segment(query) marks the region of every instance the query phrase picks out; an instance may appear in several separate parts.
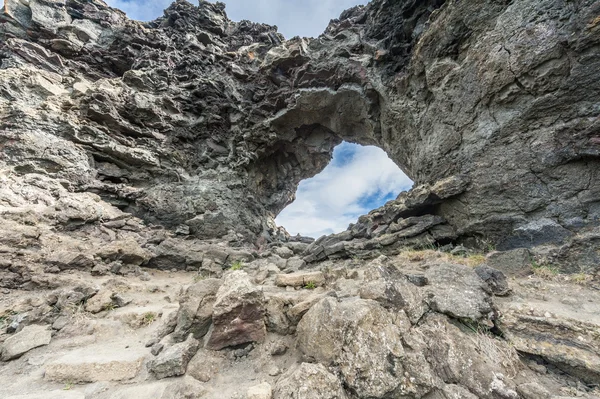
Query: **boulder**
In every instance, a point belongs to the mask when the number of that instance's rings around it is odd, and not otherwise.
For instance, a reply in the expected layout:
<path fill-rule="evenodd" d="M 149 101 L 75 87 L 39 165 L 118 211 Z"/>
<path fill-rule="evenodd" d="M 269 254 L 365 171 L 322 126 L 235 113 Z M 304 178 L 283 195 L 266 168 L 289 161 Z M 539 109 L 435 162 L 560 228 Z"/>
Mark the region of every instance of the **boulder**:
<path fill-rule="evenodd" d="M 474 269 L 478 276 L 486 283 L 493 295 L 500 296 L 505 296 L 510 293 L 510 289 L 505 275 L 500 271 L 496 269 L 490 267 L 486 265 L 480 265 Z"/>
<path fill-rule="evenodd" d="M 340 381 L 321 364 L 302 363 L 297 369 L 291 370 L 279 379 L 274 389 L 274 398 L 279 399 L 348 399 Z"/>
<path fill-rule="evenodd" d="M 530 251 L 524 248 L 505 251 L 499 251 L 493 252 L 487 256 L 486 262 L 488 266 L 498 270 L 509 276 L 522 277 L 532 274 L 533 270 L 532 266 L 533 262 L 533 258 Z"/>
<path fill-rule="evenodd" d="M 279 256 L 284 259 L 288 259 L 294 255 L 294 251 L 291 249 L 285 246 L 280 246 L 282 247 L 277 247 L 273 249 L 273 253 Z"/>
<path fill-rule="evenodd" d="M 2 345 L 0 357 L 2 361 L 8 361 L 19 357 L 31 350 L 38 347 L 48 345 L 51 340 L 51 331 L 48 326 L 34 325 L 30 325 L 24 327 L 21 331 L 7 338 Z"/>
<path fill-rule="evenodd" d="M 119 241 L 115 241 L 98 249 L 96 255 L 103 259 L 114 261 L 118 260 L 126 264 L 139 266 L 149 261 L 152 257 L 152 253 L 141 247 L 139 243 L 132 239 L 126 239 Z"/>
<path fill-rule="evenodd" d="M 189 362 L 186 374 L 202 382 L 208 382 L 222 370 L 225 364 L 226 359 L 222 353 L 203 349 L 200 349 Z"/>
<path fill-rule="evenodd" d="M 266 328 L 264 320 L 265 308 L 264 294 L 257 286 L 253 285 L 247 273 L 243 271 L 233 271 L 225 276 L 222 285 L 218 290 L 213 308 L 212 318 L 213 324 L 206 343 L 206 349 L 219 350 L 226 347 L 252 342 L 260 342 L 264 340 L 266 333 Z"/>
<path fill-rule="evenodd" d="M 66 251 L 59 251 L 50 254 L 47 258 L 46 261 L 48 264 L 58 266 L 62 270 L 76 269 L 79 270 L 89 270 L 93 268 L 95 263 L 93 257 L 87 254 L 82 253 L 78 252 Z"/>
<path fill-rule="evenodd" d="M 435 263 L 425 273 L 430 285 L 425 287 L 427 293 L 426 301 L 433 310 L 456 318 L 469 319 L 476 321 L 486 319 L 493 311 L 492 302 L 488 286 L 475 272 L 472 268 L 463 265 L 446 263 Z"/>
<path fill-rule="evenodd" d="M 287 274 L 279 274 L 276 276 L 275 285 L 283 287 L 287 286 L 296 287 L 304 287 L 310 284 L 317 286 L 322 286 L 325 282 L 325 277 L 322 272 L 318 271 L 319 272 L 302 272 Z"/>
<path fill-rule="evenodd" d="M 501 306 L 502 316 L 500 320 L 500 328 L 518 351 L 540 357 L 546 362 L 551 364 L 588 383 L 593 383 L 600 380 L 600 339 L 598 335 L 599 323 L 594 317 L 597 313 L 592 310 L 592 316 L 588 313 L 581 310 L 570 315 L 550 314 L 543 308 L 539 309 L 535 304 L 523 306 Z"/>
<path fill-rule="evenodd" d="M 265 316 L 266 327 L 268 331 L 277 333 L 282 335 L 286 335 L 292 332 L 294 323 L 291 322 L 287 314 L 287 309 L 291 306 L 292 302 L 290 299 L 283 295 L 268 295 L 266 302 L 265 312 Z M 295 322 L 299 321 L 299 317 Z"/>
<path fill-rule="evenodd" d="M 310 295 L 301 301 L 295 304 L 290 308 L 286 310 L 287 319 L 290 321 L 291 325 L 296 325 L 308 311 L 311 308 L 322 299 L 328 296 L 336 297 L 336 292 L 334 291 L 323 293 L 315 293 Z"/>
<path fill-rule="evenodd" d="M 365 272 L 365 282 L 360 288 L 359 294 L 361 298 L 375 300 L 385 307 L 399 310 L 403 309 L 409 317 L 412 323 L 416 324 L 421 317 L 428 309 L 427 305 L 424 300 L 424 294 L 419 287 L 410 282 L 408 278 L 392 265 L 386 265 L 374 260 Z"/>
<path fill-rule="evenodd" d="M 146 346 L 152 346 L 156 344 L 162 340 L 166 336 L 172 333 L 175 329 L 177 325 L 178 318 L 179 308 L 175 307 L 167 307 L 162 309 L 162 314 L 155 327 L 151 334 L 151 338 L 147 341 Z"/>
<path fill-rule="evenodd" d="M 403 381 L 396 376 L 404 374 L 401 361 L 405 354 L 400 330 L 388 312 L 376 302 L 371 300 L 351 299 L 340 302 L 333 298 L 327 296 L 311 308 L 304 316 L 297 327 L 298 347 L 307 356 L 325 365 L 337 365 L 345 384 L 359 396 L 373 398 L 382 398 L 399 387 Z"/>
<path fill-rule="evenodd" d="M 173 332 L 173 339 L 178 342 L 186 339 L 190 332 L 197 339 L 201 339 L 209 330 L 212 320 L 213 307 L 219 287 L 221 286 L 221 280 L 217 279 L 204 279 L 188 287 L 183 295 L 180 299 L 180 307 L 177 316 L 176 326 Z"/>
<path fill-rule="evenodd" d="M 150 372 L 158 379 L 162 379 L 170 377 L 179 376 L 185 374 L 189 362 L 198 350 L 199 345 L 199 341 L 194 338 L 191 334 L 185 342 L 177 343 L 164 350 L 154 359 L 148 362 L 147 367 Z"/>
<path fill-rule="evenodd" d="M 190 377 L 182 377 L 138 384 L 133 384 L 129 386 L 120 385 L 116 387 L 98 395 L 93 395 L 94 399 L 176 399 L 190 399 L 203 398 L 209 392 L 204 385 Z"/>
<path fill-rule="evenodd" d="M 430 368 L 436 374 L 429 389 L 439 385 L 440 379 L 457 385 L 457 387 L 444 387 L 445 391 L 456 392 L 463 392 L 467 391 L 481 399 L 515 399 L 519 397 L 515 390 L 514 378 L 519 372 L 521 365 L 517 352 L 506 342 L 484 333 L 465 328 L 450 321 L 448 317 L 440 314 L 430 313 L 420 322 L 418 326 L 412 329 L 405 338 L 412 349 L 425 355 Z M 409 375 L 419 378 L 412 371 Z"/>
<path fill-rule="evenodd" d="M 113 301 L 113 297 L 114 293 L 110 290 L 106 289 L 101 289 L 100 291 L 86 301 L 85 306 L 85 310 L 91 313 L 98 313 L 102 311 L 111 309 L 115 304 Z"/>

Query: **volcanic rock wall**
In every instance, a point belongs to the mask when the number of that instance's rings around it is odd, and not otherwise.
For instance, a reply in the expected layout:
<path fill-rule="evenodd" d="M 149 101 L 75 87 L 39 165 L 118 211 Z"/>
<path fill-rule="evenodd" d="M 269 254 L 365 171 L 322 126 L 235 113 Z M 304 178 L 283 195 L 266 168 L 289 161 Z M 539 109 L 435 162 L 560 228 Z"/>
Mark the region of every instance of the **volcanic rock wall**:
<path fill-rule="evenodd" d="M 108 212 L 134 213 L 148 224 L 157 224 L 202 238 L 222 237 L 258 243 L 284 238 L 272 219 L 292 200 L 299 181 L 320 172 L 330 159 L 333 147 L 343 140 L 380 146 L 415 182 L 418 188 L 365 217 L 336 241 L 368 249 L 427 242 L 488 243 L 502 249 L 582 240 L 586 259 L 593 263 L 600 255 L 587 244 L 597 242 L 600 213 L 600 99 L 600 4 L 593 0 L 478 0 L 376 1 L 346 11 L 317 39 L 295 38 L 286 41 L 272 26 L 228 20 L 222 4 L 174 2 L 157 21 L 140 24 L 98 0 L 6 0 L 0 26 L 0 122 L 1 174 L 12 186 L 0 199 L 5 214 L 29 201 L 54 207 L 53 222 L 70 229 L 103 219 Z M 74 194 L 76 208 L 84 198 L 103 210 L 89 219 L 58 204 Z M 27 223 L 37 223 L 48 218 L 36 212 Z"/>

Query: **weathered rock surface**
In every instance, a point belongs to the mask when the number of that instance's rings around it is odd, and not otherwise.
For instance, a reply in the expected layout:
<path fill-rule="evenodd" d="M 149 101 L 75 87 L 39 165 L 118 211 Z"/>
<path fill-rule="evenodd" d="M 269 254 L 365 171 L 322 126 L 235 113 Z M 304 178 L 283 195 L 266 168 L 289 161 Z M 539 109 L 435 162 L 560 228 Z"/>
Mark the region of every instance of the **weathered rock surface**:
<path fill-rule="evenodd" d="M 160 353 L 157 358 L 151 360 L 147 365 L 149 371 L 158 379 L 184 375 L 186 371 L 189 362 L 198 350 L 199 345 L 199 341 L 194 338 L 191 334 L 186 341 L 172 345 L 168 348 Z"/>
<path fill-rule="evenodd" d="M 206 388 L 196 381 L 189 377 L 176 378 L 132 386 L 133 387 L 124 387 L 105 394 L 98 395 L 98 399 L 120 399 L 141 398 L 164 399 L 191 399 L 200 398 L 206 394 Z"/>
<path fill-rule="evenodd" d="M 206 342 L 207 349 L 218 350 L 228 346 L 234 346 L 251 342 L 260 342 L 265 338 L 266 330 L 264 319 L 264 293 L 258 287 L 253 285 L 247 273 L 240 271 L 234 271 L 224 277 L 223 283 L 217 292 L 212 315 L 212 327 Z"/>
<path fill-rule="evenodd" d="M 204 382 L 208 382 L 221 371 L 225 363 L 225 359 L 223 355 L 217 352 L 200 349 L 189 362 L 187 370 L 187 374 L 199 381 Z"/>
<path fill-rule="evenodd" d="M 438 312 L 447 314 L 451 317 L 469 319 L 477 321 L 493 316 L 493 310 L 489 286 L 470 267 L 457 264 L 438 264 L 430 268 L 426 273 L 429 284 L 427 288 L 427 302 L 431 308 Z"/>
<path fill-rule="evenodd" d="M 284 399 L 346 399 L 347 397 L 339 380 L 324 367 L 320 364 L 316 364 L 302 363 L 297 369 L 282 377 L 278 382 L 274 390 L 274 397 Z"/>
<path fill-rule="evenodd" d="M 2 361 L 6 361 L 14 359 L 24 354 L 32 349 L 49 344 L 51 340 L 51 331 L 47 326 L 35 325 L 31 325 L 25 327 L 19 332 L 7 338 L 1 346 L 0 357 Z"/>
<path fill-rule="evenodd" d="M 365 272 L 365 282 L 360 288 L 360 297 L 364 299 L 371 299 L 376 301 L 386 308 L 391 308 L 395 310 L 403 310 L 414 325 L 418 322 L 425 312 L 429 310 L 425 300 L 425 292 L 410 282 L 408 278 L 392 265 L 386 264 L 386 260 L 379 258 L 371 263 Z"/>
<path fill-rule="evenodd" d="M 510 291 L 509 285 L 506 276 L 500 271 L 496 269 L 490 267 L 486 265 L 480 265 L 474 269 L 478 276 L 485 282 L 486 282 L 489 289 L 494 295 L 503 296 L 508 295 Z"/>
<path fill-rule="evenodd" d="M 391 316 L 374 301 L 364 300 L 354 300 L 339 302 L 333 298 L 325 298 L 310 309 L 298 324 L 298 342 L 300 350 L 308 356 L 327 366 L 338 364 L 346 385 L 356 392 L 359 396 L 381 398 L 387 393 L 395 390 L 402 383 L 396 376 L 402 374 L 400 360 L 404 355 L 400 329 L 394 324 Z"/>
<path fill-rule="evenodd" d="M 180 300 L 180 307 L 177 316 L 177 323 L 173 333 L 173 338 L 177 341 L 181 341 L 187 338 L 190 332 L 197 339 L 201 339 L 209 330 L 212 320 L 213 306 L 222 281 L 215 279 L 207 279 L 198 282 L 188 288 Z"/>
<path fill-rule="evenodd" d="M 301 273 L 283 274 L 278 274 L 275 281 L 276 285 L 281 286 L 301 287 L 309 285 L 315 286 L 319 286 L 323 285 L 325 281 L 325 275 L 321 272 L 305 272 Z"/>
<path fill-rule="evenodd" d="M 258 385 L 249 388 L 247 392 L 247 399 L 272 399 L 272 386 L 268 383 L 265 382 Z"/>
<path fill-rule="evenodd" d="M 508 338 L 520 352 L 539 357 L 570 374 L 590 383 L 600 380 L 600 337 L 596 334 L 599 325 L 597 320 L 580 320 L 562 317 L 548 313 L 533 312 L 529 309 L 510 308 L 505 310 L 501 325 Z"/>
<path fill-rule="evenodd" d="M 135 22 L 99 1 L 33 2 L 6 0 L 0 31 L 2 93 L 0 115 L 3 124 L 3 176 L 4 220 L 26 227 L 25 219 L 59 227 L 68 232 L 104 223 L 107 242 L 92 256 L 138 266 L 151 260 L 143 233 L 148 223 L 158 223 L 179 235 L 261 243 L 282 237 L 272 218 L 291 201 L 299 181 L 324 169 L 334 146 L 343 139 L 380 146 L 416 183 L 416 188 L 361 219 L 342 236 L 330 237 L 307 251 L 307 261 L 344 256 L 369 256 L 373 252 L 392 254 L 400 248 L 461 240 L 476 245 L 493 242 L 500 249 L 566 244 L 563 260 L 576 256 L 593 266 L 599 255 L 589 243 L 600 216 L 599 141 L 596 132 L 599 57 L 595 48 L 599 36 L 595 1 L 586 0 L 577 5 L 559 0 L 500 2 L 493 1 L 393 3 L 377 0 L 341 14 L 318 39 L 285 39 L 272 26 L 229 21 L 222 6 L 204 2 L 197 7 L 180 0 L 169 7 L 162 18 L 146 23 Z M 60 268 L 91 267 L 97 259 L 74 254 L 52 262 Z M 162 250 L 157 242 L 161 258 L 154 263 L 161 268 L 171 261 L 193 268 L 193 257 Z M 33 234 L 23 227 L 1 241 L 37 244 L 44 228 Z M 122 237 L 110 237 L 117 229 Z M 281 248 L 284 258 L 292 254 Z"/>
<path fill-rule="evenodd" d="M 51 362 L 45 367 L 45 380 L 67 383 L 79 383 L 103 381 L 122 381 L 134 378 L 140 370 L 147 352 L 141 347 L 130 348 L 118 347 L 121 345 L 98 345 L 75 350 Z"/>

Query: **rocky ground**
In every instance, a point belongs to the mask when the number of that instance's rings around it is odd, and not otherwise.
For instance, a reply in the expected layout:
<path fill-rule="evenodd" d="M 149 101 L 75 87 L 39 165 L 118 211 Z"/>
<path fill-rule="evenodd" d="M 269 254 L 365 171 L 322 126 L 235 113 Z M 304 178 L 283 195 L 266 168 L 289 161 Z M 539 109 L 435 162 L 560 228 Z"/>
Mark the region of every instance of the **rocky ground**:
<path fill-rule="evenodd" d="M 600 342 L 599 281 L 588 275 L 563 275 L 522 260 L 522 253 L 491 253 L 486 257 L 457 251 L 453 254 L 432 250 L 403 252 L 399 255 L 371 260 L 336 260 L 307 265 L 286 245 L 252 255 L 242 261 L 227 261 L 214 270 L 213 276 L 198 271 L 160 270 L 136 266 L 112 271 L 95 267 L 87 271 L 74 269 L 57 274 L 46 274 L 45 288 L 7 290 L 0 303 L 2 317 L 0 391 L 2 398 L 433 398 L 597 398 L 600 376 Z"/>

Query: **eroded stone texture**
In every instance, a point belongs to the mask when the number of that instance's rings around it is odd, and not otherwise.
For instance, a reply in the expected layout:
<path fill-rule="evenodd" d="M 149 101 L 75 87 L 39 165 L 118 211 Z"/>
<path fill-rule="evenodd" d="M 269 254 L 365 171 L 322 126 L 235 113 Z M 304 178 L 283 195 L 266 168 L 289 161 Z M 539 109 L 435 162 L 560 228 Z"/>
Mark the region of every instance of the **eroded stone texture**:
<path fill-rule="evenodd" d="M 0 352 L 0 359 L 3 361 L 8 361 L 19 357 L 32 349 L 49 344 L 51 340 L 51 331 L 47 326 L 32 325 L 24 327 L 20 332 L 7 338 L 2 345 Z"/>
<path fill-rule="evenodd" d="M 198 282 L 188 287 L 180 300 L 180 307 L 177 314 L 176 326 L 173 332 L 173 337 L 175 341 L 182 341 L 187 338 L 190 332 L 197 339 L 201 339 L 208 331 L 212 322 L 213 308 L 217 293 L 221 285 L 221 281 L 216 279 L 207 279 Z"/>
<path fill-rule="evenodd" d="M 247 274 L 242 271 L 235 271 L 226 275 L 223 282 L 216 295 L 212 313 L 212 326 L 206 344 L 207 349 L 218 350 L 230 346 L 234 346 L 251 342 L 260 342 L 265 338 L 266 330 L 264 319 L 265 309 L 264 294 L 260 288 L 252 284 Z"/>
<path fill-rule="evenodd" d="M 339 380 L 323 366 L 319 364 L 302 363 L 296 370 L 291 371 L 280 379 L 274 389 L 274 397 L 284 399 L 346 399 L 347 397 Z"/>
<path fill-rule="evenodd" d="M 179 376 L 185 374 L 189 362 L 196 353 L 198 349 L 199 343 L 191 334 L 186 341 L 175 344 L 160 353 L 158 357 L 148 362 L 147 366 L 149 371 L 158 379 L 162 379 L 175 376 Z"/>
<path fill-rule="evenodd" d="M 493 308 L 490 294 L 491 290 L 472 268 L 457 264 L 443 263 L 432 266 L 427 272 L 426 276 L 429 282 L 426 301 L 433 310 L 457 318 L 478 321 L 493 317 Z"/>
<path fill-rule="evenodd" d="M 489 242 L 501 249 L 567 244 L 558 256 L 571 264 L 575 255 L 594 268 L 599 255 L 589 243 L 600 218 L 599 139 L 597 131 L 599 84 L 597 2 L 556 0 L 387 2 L 379 0 L 346 11 L 318 38 L 285 40 L 272 26 L 228 20 L 222 5 L 202 1 L 200 7 L 178 0 L 157 21 L 137 23 L 99 1 L 53 2 L 6 0 L 0 29 L 2 152 L 2 177 L 3 219 L 21 226 L 52 225 L 69 230 L 106 222 L 134 231 L 144 225 L 126 222 L 120 212 L 133 213 L 147 223 L 158 223 L 184 235 L 260 243 L 283 236 L 272 220 L 293 198 L 299 181 L 324 169 L 333 148 L 341 139 L 380 146 L 416 183 L 415 189 L 359 221 L 345 238 L 308 254 L 310 261 L 337 256 L 365 256 L 374 249 L 388 254 L 403 246 L 417 246 L 461 240 L 476 245 Z M 120 254 L 100 253 L 137 266 L 152 257 L 140 248 Z M 19 286 L 27 281 L 27 274 L 11 272 L 4 278 Z M 20 228 L 11 230 L 35 244 L 37 238 Z M 140 237 L 127 233 L 121 238 L 145 242 Z M 3 245 L 16 239 L 4 236 Z"/>
<path fill-rule="evenodd" d="M 378 398 L 384 397 L 386 393 L 392 392 L 403 382 L 395 376 L 403 374 L 401 359 L 404 355 L 400 330 L 393 322 L 391 317 L 376 301 L 356 299 L 340 302 L 333 298 L 325 298 L 311 308 L 298 324 L 298 345 L 302 352 L 327 366 L 338 364 L 346 384 L 360 396 Z"/>

